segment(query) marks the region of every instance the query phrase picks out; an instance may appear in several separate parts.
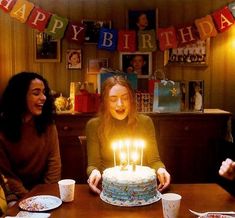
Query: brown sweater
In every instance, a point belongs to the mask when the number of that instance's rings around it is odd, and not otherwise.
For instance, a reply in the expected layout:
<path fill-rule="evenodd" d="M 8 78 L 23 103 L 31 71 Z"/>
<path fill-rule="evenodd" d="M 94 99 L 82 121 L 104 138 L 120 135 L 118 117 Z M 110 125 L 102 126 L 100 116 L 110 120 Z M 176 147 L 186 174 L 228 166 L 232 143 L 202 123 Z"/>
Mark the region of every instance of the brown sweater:
<path fill-rule="evenodd" d="M 3 135 L 0 132 L 0 170 L 5 176 L 7 178 L 10 190 L 19 198 L 23 197 L 31 188 L 37 184 L 44 183 L 53 183 L 57 182 L 60 178 L 61 174 L 61 163 L 57 131 L 55 125 L 52 125 L 48 127 L 46 132 L 39 137 L 37 133 L 33 121 L 27 122 L 29 123 L 24 123 L 22 127 L 22 137 L 20 141 L 16 143 L 12 143 L 5 139 Z"/>

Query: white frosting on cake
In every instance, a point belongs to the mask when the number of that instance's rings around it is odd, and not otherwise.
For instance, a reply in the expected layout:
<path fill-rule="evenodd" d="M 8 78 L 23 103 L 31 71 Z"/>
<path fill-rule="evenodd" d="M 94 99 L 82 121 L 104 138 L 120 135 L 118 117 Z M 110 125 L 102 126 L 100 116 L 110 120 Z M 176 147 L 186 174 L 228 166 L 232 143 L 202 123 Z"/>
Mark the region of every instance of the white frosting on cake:
<path fill-rule="evenodd" d="M 155 170 L 145 166 L 137 166 L 135 171 L 132 170 L 132 166 L 128 166 L 127 169 L 123 170 L 118 165 L 117 167 L 109 168 L 104 171 L 102 177 L 103 181 L 102 182 L 102 187 L 103 189 L 101 195 L 101 199 L 111 204 L 122 206 L 140 206 L 152 203 L 160 199 L 158 191 L 156 190 L 157 184 Z"/>

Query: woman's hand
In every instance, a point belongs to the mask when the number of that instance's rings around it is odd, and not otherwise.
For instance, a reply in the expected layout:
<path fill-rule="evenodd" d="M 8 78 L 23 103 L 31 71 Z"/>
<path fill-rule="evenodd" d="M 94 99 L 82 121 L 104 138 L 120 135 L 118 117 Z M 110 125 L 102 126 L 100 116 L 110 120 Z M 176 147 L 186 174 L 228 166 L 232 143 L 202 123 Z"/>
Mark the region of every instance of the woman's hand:
<path fill-rule="evenodd" d="M 159 168 L 157 171 L 157 177 L 160 183 L 158 186 L 158 190 L 161 192 L 165 189 L 170 185 L 170 175 L 165 168 Z"/>
<path fill-rule="evenodd" d="M 235 162 L 228 158 L 224 161 L 223 161 L 221 166 L 219 170 L 219 175 L 221 175 L 221 176 L 226 178 L 230 180 L 234 180 L 235 178 Z"/>
<path fill-rule="evenodd" d="M 98 184 L 101 179 L 101 175 L 100 171 L 99 171 L 96 169 L 94 169 L 91 173 L 87 181 L 91 190 L 96 193 L 99 194 L 101 193 L 101 190 L 97 188 Z"/>

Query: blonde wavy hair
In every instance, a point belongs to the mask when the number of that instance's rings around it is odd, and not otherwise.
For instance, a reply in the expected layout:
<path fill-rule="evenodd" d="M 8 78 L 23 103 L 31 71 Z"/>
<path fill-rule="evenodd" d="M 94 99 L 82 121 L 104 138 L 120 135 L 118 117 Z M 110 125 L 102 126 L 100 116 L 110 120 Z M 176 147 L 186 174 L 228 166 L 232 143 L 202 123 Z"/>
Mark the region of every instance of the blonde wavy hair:
<path fill-rule="evenodd" d="M 122 76 L 112 76 L 105 80 L 103 84 L 102 83 L 101 96 L 101 101 L 99 110 L 100 124 L 98 130 L 98 136 L 102 139 L 107 139 L 109 135 L 109 134 L 112 130 L 113 126 L 113 121 L 112 116 L 109 109 L 109 93 L 112 87 L 118 84 L 122 86 L 126 87 L 129 95 L 130 103 L 130 110 L 127 119 L 127 124 L 129 128 L 134 130 L 136 124 L 137 118 L 137 113 L 135 95 L 134 91 L 132 88 L 130 83 Z"/>

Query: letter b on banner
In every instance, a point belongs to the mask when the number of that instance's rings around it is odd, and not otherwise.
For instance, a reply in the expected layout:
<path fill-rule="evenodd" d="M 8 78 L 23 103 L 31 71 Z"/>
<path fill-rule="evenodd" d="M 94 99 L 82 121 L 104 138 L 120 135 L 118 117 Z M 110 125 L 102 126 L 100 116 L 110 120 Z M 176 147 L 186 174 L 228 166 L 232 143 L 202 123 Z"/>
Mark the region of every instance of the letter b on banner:
<path fill-rule="evenodd" d="M 113 29 L 101 28 L 99 37 L 98 48 L 101 49 L 105 49 L 110 51 L 114 51 L 116 50 L 117 40 L 117 35 L 118 35 L 116 30 Z"/>

